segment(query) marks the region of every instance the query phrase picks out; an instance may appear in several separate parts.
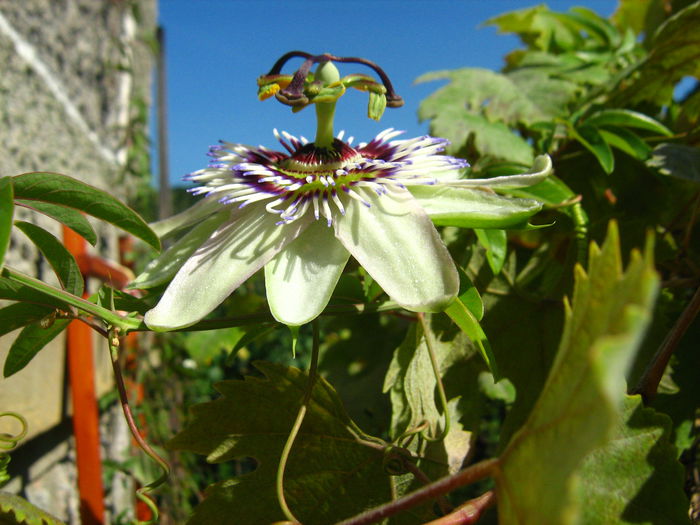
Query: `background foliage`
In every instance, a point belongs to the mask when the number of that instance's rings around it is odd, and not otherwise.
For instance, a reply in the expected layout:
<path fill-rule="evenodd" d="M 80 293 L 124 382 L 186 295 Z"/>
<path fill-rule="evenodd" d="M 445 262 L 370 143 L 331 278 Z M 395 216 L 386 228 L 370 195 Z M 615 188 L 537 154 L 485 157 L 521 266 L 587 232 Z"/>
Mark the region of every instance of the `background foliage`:
<path fill-rule="evenodd" d="M 501 72 L 471 68 L 425 73 L 418 82 L 443 82 L 420 106 L 419 118 L 430 121 L 431 134 L 451 139 L 450 153 L 471 161 L 471 175 L 484 177 L 522 172 L 542 152 L 552 156 L 556 174 L 534 187 L 512 191 L 547 203 L 530 229 L 509 231 L 442 228 L 442 235 L 463 273 L 461 308 L 430 316 L 413 316 L 400 311 L 324 316 L 321 321 L 321 379 L 313 389 L 309 411 L 289 460 L 285 488 L 289 504 L 304 523 L 332 523 L 357 514 L 449 476 L 455 482 L 434 505 L 430 500 L 387 518 L 387 523 L 412 524 L 429 522 L 469 501 L 485 524 L 684 523 L 700 518 L 697 421 L 700 359 L 699 289 L 700 133 L 700 1 L 623 0 L 610 20 L 582 7 L 561 14 L 542 5 L 506 13 L 486 22 L 520 37 L 522 46 L 507 55 Z M 166 522 L 268 524 L 283 519 L 275 494 L 275 468 L 306 385 L 310 334 L 303 328 L 295 356 L 290 355 L 293 335 L 271 323 L 239 325 L 220 330 L 145 337 L 141 344 L 150 351 L 136 371 L 149 399 L 142 407 L 153 440 L 167 444 L 175 475 L 160 497 Z M 18 303 L 0 309 L 2 331 L 24 327 L 4 366 L 5 376 L 18 372 L 63 327 L 64 319 L 46 321 L 57 310 L 83 309 L 126 330 L 138 328 L 137 315 L 124 321 L 106 317 L 113 308 L 143 313 L 158 297 L 159 288 L 140 300 L 102 293 L 91 300 L 94 307 L 69 302 L 4 268 L 0 281 L 0 298 L 42 304 L 41 310 Z M 0 178 L 0 256 L 5 252 L 14 206 L 36 201 L 36 208 L 59 219 L 90 240 L 90 226 L 73 211 L 78 209 L 120 226 L 154 246 L 158 242 L 140 218 L 114 200 L 51 173 Z M 72 260 L 45 232 L 25 223 L 16 223 L 43 251 L 66 291 L 79 296 L 83 285 Z M 384 295 L 363 269 L 350 264 L 330 303 L 377 305 Z M 260 279 L 247 282 L 215 315 L 220 318 L 258 313 L 266 308 Z M 449 414 L 441 406 L 431 358 L 439 368 Z M 476 496 L 496 494 L 491 510 Z M 145 480 L 154 478 L 147 465 L 139 471 Z"/>

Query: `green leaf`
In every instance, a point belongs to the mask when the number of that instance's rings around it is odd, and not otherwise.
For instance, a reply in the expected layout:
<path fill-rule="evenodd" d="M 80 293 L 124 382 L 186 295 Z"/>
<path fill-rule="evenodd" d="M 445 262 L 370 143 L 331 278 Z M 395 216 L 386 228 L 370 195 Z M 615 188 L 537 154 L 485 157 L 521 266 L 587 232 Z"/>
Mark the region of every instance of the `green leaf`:
<path fill-rule="evenodd" d="M 582 524 L 626 524 L 653 523 L 688 524 L 687 510 L 689 503 L 684 492 L 684 468 L 677 460 L 675 448 L 670 441 L 670 420 L 664 415 L 643 406 L 640 396 L 627 396 L 620 417 L 616 424 L 610 441 L 587 456 L 580 467 L 580 478 L 586 482 L 579 485 L 579 500 L 586 503 L 582 506 Z"/>
<path fill-rule="evenodd" d="M 482 320 L 484 313 L 484 305 L 480 295 L 477 289 L 470 278 L 462 268 L 457 266 L 460 280 L 460 285 L 458 295 L 459 300 L 466 306 L 478 321 Z"/>
<path fill-rule="evenodd" d="M 606 127 L 610 126 L 621 127 L 630 127 L 650 131 L 663 136 L 672 136 L 673 132 L 656 120 L 642 113 L 626 109 L 606 109 L 599 111 L 587 118 L 585 123 L 597 127 Z"/>
<path fill-rule="evenodd" d="M 255 341 L 267 335 L 276 329 L 280 327 L 280 325 L 276 323 L 262 323 L 240 328 L 243 333 L 232 347 L 226 360 L 226 366 L 231 366 L 234 362 L 237 355 L 238 351 Z"/>
<path fill-rule="evenodd" d="M 529 187 L 514 189 L 509 191 L 510 194 L 527 198 L 532 198 L 551 206 L 556 206 L 575 198 L 576 194 L 560 179 L 554 175 L 551 175 L 535 185 Z"/>
<path fill-rule="evenodd" d="M 409 191 L 419 202 L 434 223 L 441 226 L 454 226 L 464 228 L 498 228 L 519 227 L 542 208 L 542 203 L 535 200 L 508 197 L 478 189 L 423 185 L 409 186 Z"/>
<path fill-rule="evenodd" d="M 700 3 L 694 2 L 677 13 L 660 26 L 653 39 L 648 56 L 640 65 L 636 75 L 619 92 L 616 98 L 625 105 L 634 105 L 645 100 L 659 105 L 665 105 L 671 102 L 674 88 L 678 81 L 687 76 L 700 77 L 700 62 L 697 58 L 700 45 L 700 31 L 696 31 L 700 24 Z"/>
<path fill-rule="evenodd" d="M 431 435 L 438 435 L 441 416 L 435 402 L 437 382 L 433 371 L 423 330 L 418 323 L 412 323 L 403 342 L 396 350 L 385 379 L 383 391 L 390 394 L 392 405 L 391 435 L 395 438 L 414 427 L 427 422 Z M 433 335 L 436 348 L 436 358 L 440 363 L 448 355 L 452 345 L 439 343 Z"/>
<path fill-rule="evenodd" d="M 196 509 L 188 524 L 235 523 L 239 525 L 270 523 L 284 519 L 275 495 L 275 480 L 278 461 L 308 384 L 308 375 L 297 369 L 276 364 L 260 362 L 254 365 L 264 374 L 265 378 L 246 377 L 245 381 L 223 381 L 215 386 L 222 395 L 218 400 L 192 407 L 193 417 L 189 425 L 168 444 L 170 448 L 204 454 L 210 463 L 219 463 L 245 457 L 254 457 L 258 465 L 254 472 L 209 486 L 206 492 L 206 498 Z M 319 378 L 315 385 L 306 415 L 287 463 L 284 484 L 287 503 L 297 517 L 307 525 L 333 523 L 391 498 L 389 480 L 383 469 L 383 452 L 358 442 L 356 426 L 347 415 L 336 392 L 324 379 Z"/>
<path fill-rule="evenodd" d="M 599 129 L 599 132 L 604 141 L 611 146 L 623 151 L 631 156 L 640 160 L 646 160 L 649 156 L 651 152 L 651 147 L 636 134 L 624 128 L 611 126 Z"/>
<path fill-rule="evenodd" d="M 21 370 L 33 359 L 36 354 L 56 337 L 60 333 L 66 328 L 70 320 L 61 319 L 56 321 L 50 326 L 46 328 L 42 328 L 40 324 L 31 324 L 27 326 L 22 330 L 13 343 L 7 356 L 4 366 L 3 375 L 7 378 Z"/>
<path fill-rule="evenodd" d="M 0 492 L 0 523 L 3 525 L 65 525 L 64 522 L 42 510 L 19 496 L 10 493 Z"/>
<path fill-rule="evenodd" d="M 15 303 L 0 309 L 0 336 L 4 335 L 16 329 L 37 321 L 42 319 L 51 313 L 53 309 L 39 306 L 29 303 Z"/>
<path fill-rule="evenodd" d="M 481 355 L 496 381 L 500 380 L 501 376 L 498 370 L 495 358 L 487 338 L 477 319 L 467 306 L 457 297 L 444 311 L 455 323 L 470 339 L 477 347 Z"/>
<path fill-rule="evenodd" d="M 661 143 L 652 151 L 652 158 L 647 161 L 647 165 L 658 170 L 661 174 L 700 183 L 700 148 L 683 144 Z"/>
<path fill-rule="evenodd" d="M 535 6 L 508 12 L 485 21 L 485 25 L 496 25 L 500 32 L 511 32 L 519 35 L 523 42 L 529 46 L 541 50 L 549 50 L 553 48 L 568 49 L 579 46 L 582 38 L 579 32 L 579 28 L 575 26 L 565 17 L 556 16 L 559 14 L 551 11 L 544 5 Z"/>
<path fill-rule="evenodd" d="M 633 251 L 627 271 L 623 273 L 617 228 L 612 222 L 602 250 L 593 243 L 590 250 L 588 275 L 579 265 L 576 270 L 576 283 L 570 308 L 567 303 L 566 322 L 558 352 L 540 396 L 525 423 L 511 438 L 500 458 L 501 463 L 496 479 L 499 521 L 503 525 L 529 523 L 565 525 L 576 522 L 581 506 L 574 489 L 579 463 L 590 452 L 608 441 L 614 429 L 626 388 L 625 376 L 639 346 L 651 315 L 659 281 L 650 259 L 651 247 L 647 246 L 645 258 Z"/>
<path fill-rule="evenodd" d="M 67 226 L 87 240 L 93 247 L 97 241 L 97 236 L 93 228 L 83 214 L 72 208 L 39 201 L 32 201 L 17 199 L 16 204 L 35 210 L 56 220 Z"/>
<path fill-rule="evenodd" d="M 430 129 L 433 135 L 447 138 L 452 142 L 446 149 L 447 153 L 455 155 L 465 146 L 473 140 L 473 147 L 482 155 L 487 155 L 500 159 L 512 161 L 525 165 L 532 165 L 534 154 L 532 148 L 526 141 L 501 122 L 490 122 L 482 116 L 469 113 L 463 109 L 459 111 L 446 111 L 431 120 Z"/>
<path fill-rule="evenodd" d="M 96 303 L 104 306 L 109 309 L 128 312 L 136 312 L 143 314 L 151 307 L 142 300 L 121 290 L 117 290 L 103 283 L 95 296 L 94 294 L 89 300 Z M 113 300 L 113 308 L 111 305 Z"/>
<path fill-rule="evenodd" d="M 25 285 L 19 283 L 6 277 L 0 277 L 0 299 L 32 303 L 38 305 L 45 305 L 52 306 L 56 308 L 71 309 L 68 305 L 56 298 L 50 296 Z"/>
<path fill-rule="evenodd" d="M 487 230 L 479 229 L 474 230 L 479 242 L 486 250 L 487 261 L 494 275 L 498 274 L 501 270 L 505 261 L 507 246 L 507 236 L 505 230 L 499 229 L 489 229 Z"/>
<path fill-rule="evenodd" d="M 509 124 L 525 123 L 530 124 L 546 119 L 552 116 L 536 105 L 511 78 L 505 75 L 485 69 L 475 68 L 465 68 L 451 71 L 438 71 L 425 74 L 416 79 L 416 83 L 445 79 L 450 79 L 450 84 L 441 88 L 421 102 L 418 117 L 422 120 L 433 118 L 449 110 L 467 109 L 471 114 L 482 114 L 489 122 L 502 122 Z"/>
<path fill-rule="evenodd" d="M 44 172 L 33 172 L 12 177 L 16 198 L 50 203 L 70 207 L 108 222 L 141 239 L 156 249 L 160 249 L 159 239 L 138 214 L 114 197 L 107 193 L 75 179 L 61 174 Z"/>
<path fill-rule="evenodd" d="M 585 124 L 577 128 L 571 130 L 574 137 L 578 141 L 595 156 L 606 174 L 611 174 L 614 168 L 614 157 L 609 145 L 605 141 L 596 127 L 590 126 Z"/>
<path fill-rule="evenodd" d="M 42 228 L 30 223 L 21 221 L 16 221 L 16 226 L 37 246 L 54 270 L 63 288 L 70 293 L 77 296 L 81 296 L 84 288 L 84 282 L 79 268 L 72 254 L 51 234 Z"/>
<path fill-rule="evenodd" d="M 645 33 L 648 38 L 652 36 L 658 26 L 663 22 L 666 15 L 664 11 L 665 5 L 657 0 L 620 0 L 617 8 L 612 17 L 612 21 L 619 27 L 628 27 L 636 34 Z"/>
<path fill-rule="evenodd" d="M 5 254 L 9 246 L 11 229 L 13 224 L 14 203 L 14 199 L 12 181 L 11 177 L 0 177 L 0 270 L 2 267 Z"/>

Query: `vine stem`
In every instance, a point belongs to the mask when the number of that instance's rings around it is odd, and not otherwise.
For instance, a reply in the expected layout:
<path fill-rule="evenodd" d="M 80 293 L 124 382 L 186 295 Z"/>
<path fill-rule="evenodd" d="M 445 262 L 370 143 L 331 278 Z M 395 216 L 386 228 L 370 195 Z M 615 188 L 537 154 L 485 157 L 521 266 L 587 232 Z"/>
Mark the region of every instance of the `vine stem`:
<path fill-rule="evenodd" d="M 292 447 L 300 429 L 306 414 L 307 410 L 317 378 L 317 368 L 318 364 L 320 340 L 319 333 L 318 320 L 312 321 L 313 333 L 313 339 L 311 361 L 309 369 L 309 378 L 302 402 L 291 430 L 284 445 L 278 466 L 276 478 L 276 490 L 278 502 L 286 518 L 293 523 L 301 523 L 294 515 L 288 505 L 284 493 L 284 477 L 286 466 Z"/>
<path fill-rule="evenodd" d="M 451 425 L 451 417 L 449 412 L 448 403 L 445 390 L 441 378 L 439 367 L 435 350 L 435 342 L 432 336 L 432 333 L 423 313 L 418 313 L 417 316 L 421 325 L 431 363 L 432 369 L 435 377 L 438 394 L 444 417 L 444 428 L 438 436 L 434 437 L 429 437 L 422 433 L 423 437 L 431 441 L 439 441 L 444 439 L 450 431 Z"/>
<path fill-rule="evenodd" d="M 460 506 L 452 512 L 438 519 L 425 524 L 426 525 L 470 525 L 476 523 L 482 515 L 484 511 L 491 507 L 495 502 L 495 492 L 489 491 L 480 496 L 469 501 Z"/>
<path fill-rule="evenodd" d="M 673 353 L 688 329 L 700 312 L 700 286 L 696 290 L 690 302 L 686 307 L 662 343 L 649 363 L 638 383 L 632 392 L 634 394 L 641 394 L 645 402 L 649 403 L 656 394 L 658 386 L 663 376 L 664 372 Z"/>
<path fill-rule="evenodd" d="M 447 493 L 454 489 L 479 480 L 492 475 L 498 467 L 499 461 L 496 457 L 475 464 L 453 475 L 438 480 L 415 491 L 403 497 L 362 513 L 338 523 L 337 525 L 367 525 L 381 521 L 385 518 Z"/>
<path fill-rule="evenodd" d="M 137 498 L 148 506 L 152 513 L 153 518 L 147 522 L 135 522 L 139 525 L 143 525 L 155 523 L 158 521 L 159 512 L 153 500 L 145 494 L 165 483 L 170 474 L 170 468 L 166 461 L 158 455 L 144 439 L 138 429 L 131 411 L 125 386 L 118 359 L 118 352 L 119 342 L 117 330 L 112 329 L 109 334 L 108 341 L 113 370 L 120 400 L 121 406 L 130 431 L 139 448 L 158 464 L 162 470 L 162 475 L 157 479 L 141 488 L 136 491 Z"/>
<path fill-rule="evenodd" d="M 68 304 L 80 310 L 102 319 L 108 324 L 119 328 L 122 330 L 130 330 L 137 327 L 142 323 L 137 319 L 124 317 L 96 304 L 65 291 L 47 284 L 40 280 L 5 266 L 2 270 L 2 276 L 22 284 Z"/>

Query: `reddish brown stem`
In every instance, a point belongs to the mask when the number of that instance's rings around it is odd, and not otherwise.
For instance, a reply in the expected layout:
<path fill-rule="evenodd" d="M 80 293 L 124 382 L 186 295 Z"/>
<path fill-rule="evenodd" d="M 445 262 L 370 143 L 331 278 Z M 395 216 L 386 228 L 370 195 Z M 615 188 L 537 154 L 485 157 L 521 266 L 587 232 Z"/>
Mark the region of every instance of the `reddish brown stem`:
<path fill-rule="evenodd" d="M 421 488 L 401 498 L 357 515 L 341 522 L 337 525 L 367 525 L 378 522 L 385 518 L 447 493 L 457 488 L 484 478 L 492 474 L 498 465 L 498 459 L 489 459 L 477 463 L 453 475 L 443 478 Z"/>
<path fill-rule="evenodd" d="M 436 520 L 430 522 L 424 525 L 470 525 L 476 523 L 485 511 L 495 503 L 495 492 L 489 491 L 480 496 L 469 501 L 459 507 L 451 513 Z"/>
<path fill-rule="evenodd" d="M 700 311 L 700 288 L 698 288 L 689 303 L 664 340 L 644 372 L 637 385 L 631 393 L 641 394 L 646 403 L 650 402 L 656 394 L 658 386 L 672 354 L 675 350 L 683 336 L 694 320 Z"/>

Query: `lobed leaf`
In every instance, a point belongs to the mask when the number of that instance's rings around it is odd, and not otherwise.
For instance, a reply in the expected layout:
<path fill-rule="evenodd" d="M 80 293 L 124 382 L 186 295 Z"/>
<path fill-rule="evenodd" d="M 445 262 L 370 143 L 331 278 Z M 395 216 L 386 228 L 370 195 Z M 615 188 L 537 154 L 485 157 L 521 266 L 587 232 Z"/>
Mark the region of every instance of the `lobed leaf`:
<path fill-rule="evenodd" d="M 11 229 L 13 224 L 14 202 L 14 195 L 11 177 L 0 177 L 0 269 L 2 268 L 5 254 L 9 246 Z"/>
<path fill-rule="evenodd" d="M 540 396 L 525 423 L 512 437 L 500 458 L 501 466 L 496 477 L 499 522 L 505 525 L 530 523 L 563 525 L 576 522 L 581 506 L 574 488 L 581 460 L 592 451 L 608 441 L 619 416 L 619 408 L 625 392 L 625 375 L 637 349 L 650 319 L 658 285 L 658 279 L 649 256 L 643 257 L 634 251 L 627 269 L 623 274 L 617 227 L 611 222 L 606 241 L 601 250 L 593 243 L 590 252 L 588 275 L 580 266 L 576 271 L 576 281 L 571 308 L 567 307 L 566 321 L 558 352 Z"/>
<path fill-rule="evenodd" d="M 9 377 L 23 369 L 35 356 L 38 352 L 48 344 L 59 334 L 66 328 L 70 320 L 61 319 L 55 321 L 51 326 L 44 328 L 38 323 L 31 324 L 27 326 L 22 330 L 13 343 L 8 353 L 4 366 L 3 373 L 5 378 Z"/>
<path fill-rule="evenodd" d="M 110 223 L 141 239 L 156 249 L 160 249 L 160 241 L 156 235 L 136 212 L 111 195 L 76 179 L 61 174 L 46 172 L 32 172 L 12 177 L 16 198 L 65 206 L 78 210 Z"/>
<path fill-rule="evenodd" d="M 700 60 L 698 60 L 698 50 L 700 46 L 700 31 L 696 31 L 700 24 L 700 3 L 693 2 L 664 22 L 658 29 L 653 39 L 649 53 L 645 59 L 639 66 L 637 75 L 627 82 L 619 92 L 617 98 L 624 101 L 625 105 L 631 105 L 646 101 L 659 105 L 666 105 L 672 101 L 675 84 L 685 76 L 700 77 Z"/>
<path fill-rule="evenodd" d="M 264 374 L 264 378 L 246 377 L 244 381 L 223 381 L 215 386 L 222 395 L 218 400 L 192 407 L 193 417 L 189 425 L 168 444 L 170 448 L 204 454 L 209 462 L 218 463 L 245 457 L 254 457 L 258 466 L 253 472 L 212 485 L 206 490 L 206 498 L 196 509 L 188 524 L 232 523 L 256 525 L 284 519 L 275 496 L 275 479 L 278 460 L 307 386 L 308 375 L 297 369 L 271 363 L 258 362 L 254 365 Z M 383 451 L 367 446 L 358 440 L 358 429 L 346 413 L 336 392 L 324 379 L 319 378 L 314 388 L 306 415 L 287 463 L 284 486 L 287 503 L 298 518 L 308 525 L 333 523 L 391 498 L 389 480 L 382 466 Z"/>
<path fill-rule="evenodd" d="M 628 396 L 624 401 L 621 413 L 609 442 L 595 450 L 584 459 L 580 469 L 579 500 L 586 502 L 582 507 L 582 523 L 619 524 L 657 523 L 678 524 L 688 524 L 687 509 L 689 503 L 684 492 L 684 468 L 676 458 L 676 451 L 670 441 L 670 419 L 650 408 L 644 407 L 640 396 Z"/>
<path fill-rule="evenodd" d="M 0 492 L 0 522 L 4 525 L 66 525 L 62 521 L 32 504 L 20 496 L 4 492 Z"/>
<path fill-rule="evenodd" d="M 77 296 L 81 296 L 84 288 L 84 284 L 82 275 L 73 255 L 51 234 L 42 228 L 31 223 L 20 221 L 16 221 L 16 226 L 27 235 L 28 238 L 34 243 L 44 256 L 52 267 L 58 278 L 63 288 L 70 293 Z"/>
<path fill-rule="evenodd" d="M 31 209 L 35 210 L 56 220 L 67 226 L 87 240 L 93 247 L 97 241 L 97 236 L 92 226 L 82 213 L 72 208 L 67 207 L 46 202 L 17 199 L 15 204 Z"/>

